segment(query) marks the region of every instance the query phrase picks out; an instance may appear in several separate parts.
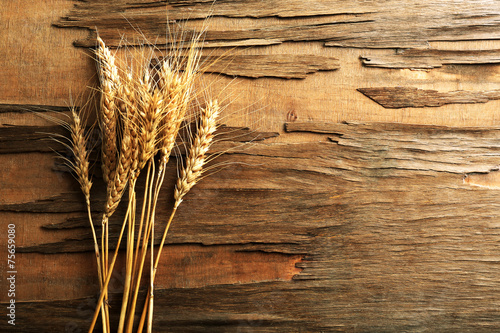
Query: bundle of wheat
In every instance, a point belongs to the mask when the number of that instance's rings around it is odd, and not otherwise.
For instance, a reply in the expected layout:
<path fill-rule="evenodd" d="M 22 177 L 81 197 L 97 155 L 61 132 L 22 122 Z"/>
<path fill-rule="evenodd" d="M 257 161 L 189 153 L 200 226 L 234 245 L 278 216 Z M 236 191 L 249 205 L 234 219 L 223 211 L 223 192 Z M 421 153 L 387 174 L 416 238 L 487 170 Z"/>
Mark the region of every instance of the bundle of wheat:
<path fill-rule="evenodd" d="M 141 333 L 145 324 L 148 332 L 152 331 L 154 295 L 154 283 L 159 261 L 168 231 L 177 210 L 184 197 L 200 179 L 210 146 L 213 140 L 221 108 L 216 100 L 207 99 L 204 108 L 200 106 L 199 97 L 195 89 L 197 80 L 200 76 L 200 34 L 192 39 L 187 47 L 176 49 L 161 61 L 159 66 L 151 68 L 151 56 L 145 56 L 139 59 L 139 69 L 133 70 L 131 66 L 121 66 L 100 37 L 96 48 L 101 96 L 98 120 L 101 138 L 101 168 L 106 187 L 106 200 L 101 221 L 101 240 L 99 244 L 90 212 L 90 190 L 92 182 L 89 176 L 89 153 L 83 125 L 77 112 L 72 112 L 73 120 L 70 126 L 74 161 L 70 162 L 85 196 L 89 219 L 92 229 L 100 286 L 100 295 L 89 331 L 93 331 L 100 313 L 104 332 L 111 332 L 108 302 L 108 287 L 123 236 L 127 229 L 125 283 L 117 332 L 130 332 L 134 330 L 139 291 L 145 267 L 149 266 L 149 289 L 137 329 Z M 155 254 L 154 242 L 156 205 L 165 176 L 165 169 L 187 115 L 194 113 L 197 117 L 198 128 L 184 144 L 188 145 L 185 163 L 180 169 L 174 195 L 175 200 L 170 217 L 164 228 L 161 242 Z M 110 255 L 110 231 L 108 222 L 121 203 L 128 188 L 127 209 L 120 231 L 114 253 Z M 142 207 L 138 209 L 135 186 L 140 173 L 144 174 L 146 185 L 142 200 Z M 192 107 L 200 108 L 197 112 L 187 112 Z M 145 262 L 149 252 L 151 263 Z"/>

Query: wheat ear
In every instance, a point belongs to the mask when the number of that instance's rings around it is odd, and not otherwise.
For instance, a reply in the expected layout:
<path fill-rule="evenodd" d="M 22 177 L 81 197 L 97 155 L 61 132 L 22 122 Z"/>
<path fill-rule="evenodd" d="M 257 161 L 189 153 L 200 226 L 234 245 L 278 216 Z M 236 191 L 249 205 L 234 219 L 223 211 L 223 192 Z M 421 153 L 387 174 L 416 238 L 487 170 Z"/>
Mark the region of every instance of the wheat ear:
<path fill-rule="evenodd" d="M 72 109 L 71 113 L 73 121 L 70 126 L 74 157 L 73 167 L 82 191 L 85 196 L 86 202 L 90 202 L 90 190 L 92 186 L 92 183 L 89 177 L 89 153 L 86 147 L 86 141 L 83 127 L 79 116 L 75 109 Z"/>
<path fill-rule="evenodd" d="M 197 182 L 202 173 L 207 153 L 212 143 L 214 133 L 217 127 L 217 118 L 220 112 L 220 108 L 217 101 L 210 101 L 206 108 L 202 109 L 200 124 L 193 142 L 188 152 L 185 166 L 181 170 L 176 186 L 174 194 L 175 203 L 174 208 L 178 208 L 184 197 Z"/>
<path fill-rule="evenodd" d="M 130 171 L 130 157 L 131 153 L 130 142 L 130 133 L 127 115 L 124 115 L 124 126 L 119 156 L 117 165 L 113 180 L 108 183 L 107 200 L 103 217 L 103 224 L 108 225 L 108 219 L 115 211 L 120 201 L 129 179 Z M 103 290 L 100 297 L 98 307 L 102 306 L 102 302 L 104 298 L 107 298 L 107 289 L 114 266 L 119 248 L 123 235 L 124 229 L 127 223 L 130 223 L 129 217 L 131 216 L 130 212 L 132 208 L 129 204 L 127 211 L 118 240 L 117 246 L 109 268 L 106 272 L 105 278 L 103 284 Z M 93 330 L 99 309 L 97 307 L 89 332 Z M 107 254 L 109 248 L 108 243 L 108 234 L 106 231 L 106 243 L 104 247 Z"/>
<path fill-rule="evenodd" d="M 100 256 L 96 234 L 92 219 L 90 205 L 90 190 L 92 186 L 92 182 L 89 176 L 89 153 L 86 146 L 86 139 L 83 126 L 80 118 L 77 112 L 73 108 L 71 113 L 73 121 L 70 126 L 72 143 L 73 144 L 72 148 L 74 155 L 74 160 L 72 164 L 72 167 L 75 172 L 82 191 L 85 197 L 89 220 L 94 241 L 94 245 L 100 284 L 102 288 L 102 274 L 100 262 Z"/>
<path fill-rule="evenodd" d="M 98 71 L 101 84 L 101 101 L 99 118 L 102 136 L 101 153 L 101 165 L 104 182 L 110 187 L 114 179 L 114 173 L 116 168 L 117 158 L 117 126 L 118 118 L 116 100 L 117 91 L 120 84 L 120 80 L 114 56 L 106 46 L 102 39 L 97 37 L 98 46 L 96 50 L 96 55 L 98 63 Z M 108 216 L 105 212 L 102 219 L 102 227 L 101 248 L 103 252 L 102 260 L 103 280 L 108 277 L 108 237 L 109 233 Z M 102 292 L 107 300 L 107 291 L 105 288 Z M 107 312 L 108 306 L 106 301 L 105 306 Z"/>
<path fill-rule="evenodd" d="M 98 46 L 96 52 L 99 68 L 98 67 L 101 84 L 101 103 L 100 122 L 101 130 L 103 135 L 102 140 L 102 169 L 104 181 L 108 184 L 113 178 L 113 173 L 116 167 L 117 143 L 116 137 L 117 127 L 117 121 L 118 115 L 116 111 L 116 98 L 117 90 L 120 85 L 120 81 L 118 73 L 118 69 L 115 63 L 115 58 L 100 37 L 98 37 Z"/>

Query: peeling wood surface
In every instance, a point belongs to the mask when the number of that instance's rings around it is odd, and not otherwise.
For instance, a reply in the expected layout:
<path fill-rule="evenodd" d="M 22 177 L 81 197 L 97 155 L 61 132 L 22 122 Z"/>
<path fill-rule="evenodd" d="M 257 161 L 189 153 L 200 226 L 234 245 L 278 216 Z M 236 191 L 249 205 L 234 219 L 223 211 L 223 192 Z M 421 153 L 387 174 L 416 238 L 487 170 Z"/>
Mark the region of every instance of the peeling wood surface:
<path fill-rule="evenodd" d="M 337 58 L 311 55 L 297 55 L 278 54 L 274 55 L 243 55 L 201 56 L 200 59 L 204 73 L 216 73 L 231 76 L 236 76 L 252 78 L 259 78 L 270 77 L 288 79 L 304 79 L 309 74 L 315 73 L 319 71 L 331 71 L 340 69 L 339 61 Z M 153 67 L 159 62 L 154 58 L 152 62 Z"/>
<path fill-rule="evenodd" d="M 361 2 L 333 1 L 283 1 L 277 6 L 273 1 L 219 1 L 212 7 L 212 1 L 187 1 L 169 2 L 169 16 L 187 29 L 199 29 L 203 24 L 202 20 L 213 7 L 213 16 L 207 23 L 208 31 L 207 44 L 216 48 L 206 50 L 204 57 L 224 55 L 227 60 L 221 67 L 230 68 L 229 76 L 240 75 L 233 89 L 228 91 L 232 104 L 225 110 L 229 126 L 248 126 L 255 123 L 263 131 L 282 132 L 282 123 L 291 119 L 336 122 L 347 120 L 383 121 L 460 126 L 487 126 L 500 124 L 496 111 L 500 106 L 500 100 L 487 103 L 450 104 L 413 110 L 385 108 L 357 92 L 357 88 L 390 87 L 414 87 L 419 89 L 449 92 L 461 90 L 471 92 L 498 90 L 500 71 L 498 56 L 500 41 L 496 35 L 499 11 L 496 3 L 430 0 L 417 4 L 410 1 Z M 54 105 L 64 107 L 76 101 L 84 89 L 95 82 L 95 67 L 90 50 L 72 47 L 72 41 L 89 39 L 86 45 L 91 46 L 95 44 L 89 32 L 97 26 L 100 34 L 108 43 L 117 45 L 123 36 L 130 42 L 140 40 L 137 31 L 142 30 L 150 40 L 160 41 L 166 30 L 165 2 L 155 1 L 102 1 L 36 0 L 29 9 L 19 0 L 14 0 L 2 7 L 7 19 L 2 21 L 5 41 L 0 64 L 4 70 L 0 74 L 0 80 L 7 83 L 2 87 L 0 103 L 7 105 Z M 34 117 L 1 108 L 0 123 L 31 126 L 38 124 Z M 232 77 L 223 77 L 210 84 L 213 91 L 221 90 L 232 81 Z M 313 75 L 322 59 L 332 59 L 328 67 L 336 70 L 321 71 Z M 228 44 L 243 46 L 231 51 L 216 49 Z M 234 62 L 236 69 L 231 68 L 231 58 L 249 60 Z M 283 77 L 305 77 L 303 80 L 282 80 Z M 178 20 L 183 14 L 191 17 L 186 21 Z M 69 26 L 63 29 L 55 27 L 53 23 Z M 428 70 L 409 72 L 406 68 Z M 121 48 L 116 55 L 123 56 L 125 52 Z M 325 47 L 325 43 L 334 44 L 338 47 Z M 245 80 L 243 76 L 260 78 Z M 88 27 L 84 29 L 73 29 L 77 26 Z"/>
<path fill-rule="evenodd" d="M 68 131 L 61 126 L 26 126 L 8 125 L 0 127 L 0 154 L 39 152 L 62 151 L 64 157 L 69 157 L 71 152 L 67 149 L 58 141 L 67 142 L 66 140 L 61 140 L 61 136 L 66 138 Z M 230 140 L 236 142 L 240 142 L 259 141 L 278 136 L 278 133 L 254 131 L 248 128 L 236 127 L 220 126 L 216 134 L 219 141 Z M 24 109 L 24 106 L 19 106 L 15 109 Z M 96 133 L 95 140 L 99 140 Z"/>
<path fill-rule="evenodd" d="M 412 49 L 406 49 L 404 50 L 397 50 L 394 55 L 378 56 L 374 56 L 366 55 L 361 57 L 362 64 L 369 67 L 374 67 L 400 69 L 429 69 L 441 67 L 444 65 L 466 65 L 489 64 L 496 64 L 500 63 L 500 50 L 480 50 L 472 51 L 464 50 Z"/>
<path fill-rule="evenodd" d="M 278 43 L 289 41 L 323 41 L 328 46 L 388 48 L 425 47 L 429 41 L 440 40 L 460 40 L 499 39 L 498 2 L 433 0 L 424 5 L 415 2 L 385 1 L 381 3 L 370 1 L 347 2 L 332 0 L 326 1 L 310 0 L 306 1 L 288 0 L 277 5 L 275 1 L 223 1 L 214 3 L 194 0 L 168 4 L 168 20 L 177 20 L 205 18 L 210 14 L 215 17 L 248 18 L 245 25 L 237 30 L 208 30 L 206 42 L 223 42 L 229 46 L 233 46 L 232 42 L 253 41 L 259 40 Z M 78 27 L 98 30 L 101 35 L 111 38 L 109 30 L 115 28 L 126 29 L 130 22 L 137 25 L 148 40 L 155 40 L 159 33 L 158 27 L 166 23 L 165 5 L 162 1 L 144 2 L 100 1 L 94 0 L 80 3 L 56 24 L 61 27 Z M 94 37 L 76 43 L 80 46 L 90 47 L 95 45 Z M 119 39 L 108 39 L 110 43 L 118 45 Z M 165 39 L 159 39 L 158 43 L 167 43 Z M 305 19 L 292 21 L 297 18 Z"/>
<path fill-rule="evenodd" d="M 288 55 L 237 55 L 215 59 L 211 61 L 209 57 L 202 57 L 201 62 L 208 62 L 208 67 L 204 70 L 208 73 L 218 73 L 233 76 L 240 76 L 253 78 L 272 77 L 288 79 L 303 79 L 307 77 L 307 74 L 311 74 L 320 71 L 327 71 L 338 70 L 340 67 L 338 59 L 331 57 L 324 57 L 312 55 Z"/>
<path fill-rule="evenodd" d="M 425 107 L 439 107 L 446 104 L 460 104 L 485 103 L 492 100 L 496 100 L 500 99 L 500 90 L 484 91 L 479 91 L 475 92 L 469 91 L 461 91 L 441 92 L 434 90 L 426 90 L 410 87 L 383 87 L 381 88 L 360 88 L 357 90 L 376 102 L 386 108 Z"/>

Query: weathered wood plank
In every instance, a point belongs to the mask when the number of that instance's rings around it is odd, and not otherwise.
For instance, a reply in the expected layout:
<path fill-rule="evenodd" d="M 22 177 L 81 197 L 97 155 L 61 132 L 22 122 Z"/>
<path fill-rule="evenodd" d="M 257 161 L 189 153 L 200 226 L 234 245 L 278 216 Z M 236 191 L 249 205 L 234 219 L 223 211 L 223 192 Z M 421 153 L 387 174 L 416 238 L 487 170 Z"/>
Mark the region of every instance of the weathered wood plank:
<path fill-rule="evenodd" d="M 172 227 L 167 246 L 203 244 L 236 249 L 277 253 L 286 264 L 285 258 L 305 258 L 296 264 L 302 270 L 292 281 L 219 285 L 208 287 L 158 290 L 156 307 L 169 311 L 157 311 L 156 324 L 160 331 L 165 327 L 174 332 L 202 331 L 209 327 L 222 332 L 250 328 L 257 332 L 377 330 L 387 332 L 430 330 L 489 332 L 500 329 L 497 307 L 500 290 L 496 265 L 500 260 L 498 253 L 498 192 L 490 189 L 463 184 L 463 175 L 467 173 L 486 173 L 495 168 L 500 160 L 500 128 L 465 128 L 367 123 L 311 123 L 295 122 L 286 124 L 287 135 L 293 136 L 295 132 L 317 133 L 323 140 L 314 142 L 290 143 L 246 143 L 222 157 L 232 165 L 202 181 L 186 198 Z M 19 320 L 26 332 L 35 332 L 31 319 L 40 316 L 41 330 L 56 331 L 70 323 L 75 329 L 87 327 L 93 298 L 45 302 L 19 302 Z M 81 228 L 71 233 L 72 237 L 53 244 L 41 240 L 25 251 L 70 251 L 70 246 L 89 252 L 90 237 Z M 159 206 L 157 221 L 161 224 L 171 203 L 167 194 Z M 171 191 L 174 170 L 169 170 L 164 193 Z M 220 142 L 219 150 L 232 143 Z M 191 260 L 211 260 L 202 256 Z M 56 229 L 47 232 L 61 233 L 65 231 Z"/>
<path fill-rule="evenodd" d="M 431 69 L 453 64 L 458 65 L 473 65 L 496 64 L 500 64 L 500 50 L 477 50 L 473 51 L 463 50 L 428 50 L 406 49 L 404 50 L 396 50 L 394 55 L 379 56 L 369 55 L 365 55 L 360 58 L 364 66 L 371 67 L 402 69 Z"/>
<path fill-rule="evenodd" d="M 67 134 L 67 131 L 61 126 L 5 126 L 0 128 L 0 154 L 36 152 L 47 152 L 64 148 L 62 145 L 54 140 L 50 139 L 50 135 L 53 135 L 55 139 L 61 139 L 56 136 Z"/>
<path fill-rule="evenodd" d="M 209 27 L 206 38 L 207 42 L 223 43 L 228 46 L 241 44 L 246 42 L 253 44 L 261 42 L 266 46 L 269 42 L 300 41 L 324 41 L 326 46 L 389 48 L 400 48 L 425 47 L 428 41 L 494 39 L 499 39 L 498 26 L 498 0 L 492 3 L 437 0 L 423 6 L 419 3 L 403 3 L 394 0 L 381 3 L 369 1 L 355 3 L 335 0 L 325 1 L 310 0 L 306 1 L 290 0 L 281 2 L 278 7 L 274 1 L 246 1 L 240 0 L 213 4 L 202 1 L 184 1 L 168 4 L 168 18 L 172 20 L 203 19 L 208 17 L 251 18 L 238 30 L 217 31 Z M 70 13 L 54 24 L 63 27 L 78 27 L 90 29 L 97 29 L 109 45 L 119 45 L 121 35 L 116 33 L 116 28 L 132 31 L 130 24 L 138 26 L 147 39 L 161 45 L 168 42 L 161 36 L 165 36 L 166 6 L 161 1 L 145 2 L 98 1 L 94 0 L 80 3 Z M 90 47 L 95 45 L 95 35 L 88 39 L 78 41 L 76 45 Z M 288 20 L 299 18 L 293 24 L 286 24 L 284 19 Z M 315 22 L 308 20 L 313 17 Z"/>
<path fill-rule="evenodd" d="M 34 112 L 64 112 L 71 111 L 69 107 L 60 106 L 44 105 L 37 105 L 15 104 L 0 104 L 0 113 L 17 112 L 15 113 Z"/>
<path fill-rule="evenodd" d="M 370 281 L 366 281 L 366 293 L 343 284 L 328 289 L 318 288 L 301 289 L 307 284 L 299 283 L 273 283 L 250 285 L 240 285 L 195 289 L 173 289 L 157 291 L 158 299 L 155 303 L 159 308 L 166 308 L 170 311 L 159 311 L 155 317 L 155 331 L 164 332 L 201 332 L 205 331 L 228 332 L 242 331 L 261 332 L 350 332 L 354 331 L 415 332 L 423 326 L 430 331 L 458 331 L 491 332 L 498 328 L 495 308 L 486 306 L 482 303 L 495 304 L 495 295 L 489 295 L 478 300 L 475 293 L 483 293 L 486 287 L 477 285 L 469 289 L 459 289 L 460 278 L 447 287 L 439 277 L 439 287 L 432 288 L 424 273 L 420 281 L 408 279 L 393 292 L 402 292 L 404 301 L 392 303 L 398 308 L 397 315 L 386 305 L 394 299 L 384 297 L 385 288 L 380 288 L 380 282 L 370 285 Z M 18 319 L 26 333 L 51 331 L 85 330 L 89 322 L 88 318 L 95 300 L 90 297 L 72 300 L 47 302 L 29 302 L 19 304 L 19 312 L 24 315 Z M 411 301 L 410 297 L 415 295 L 404 295 L 404 284 L 417 283 L 423 295 Z M 429 308 L 427 313 L 419 311 L 413 312 L 414 308 L 408 307 L 408 303 L 418 304 L 433 301 L 436 307 Z M 365 304 L 349 304 L 349 298 L 365 297 Z M 453 304 L 463 304 L 466 300 L 476 307 L 469 308 L 453 307 Z M 434 292 L 437 299 L 425 301 L 424 296 L 430 291 Z M 32 316 L 39 318 L 36 322 L 28 322 Z M 383 321 L 389 319 L 391 325 L 384 325 Z M 333 310 L 336 316 L 328 315 Z M 454 297 L 451 292 L 458 292 Z"/>
<path fill-rule="evenodd" d="M 291 218 L 296 222 L 287 228 L 287 239 L 281 238 L 283 234 L 277 230 L 266 239 L 272 243 L 309 244 L 322 226 L 339 226 L 332 218 L 341 212 L 339 203 L 326 193 L 347 192 L 341 201 L 348 200 L 350 205 L 355 206 L 364 202 L 370 189 L 364 184 L 376 180 L 385 179 L 394 186 L 393 191 L 400 185 L 400 179 L 418 179 L 411 192 L 426 191 L 436 172 L 448 174 L 451 179 L 461 179 L 452 188 L 445 190 L 458 193 L 436 201 L 440 203 L 438 207 L 457 204 L 457 200 L 469 201 L 466 187 L 463 198 L 458 194 L 464 190 L 461 176 L 468 172 L 488 172 L 497 162 L 499 156 L 498 129 L 469 129 L 389 124 L 328 124 L 288 123 L 287 131 L 312 131 L 332 134 L 331 142 L 292 144 L 272 144 L 258 143 L 241 146 L 222 158 L 234 164 L 201 183 L 186 200 L 184 210 L 180 209 L 178 217 L 181 234 L 172 235 L 171 242 L 201 242 L 205 244 L 259 242 L 257 238 L 267 231 L 272 230 Z M 25 251 L 53 252 L 90 249 L 90 242 L 85 248 L 81 248 L 81 239 L 75 237 L 73 241 L 29 247 Z M 172 202 L 170 195 L 175 178 L 175 170 L 171 168 L 166 178 L 165 197 L 161 199 L 158 212 L 159 216 L 167 216 Z M 60 203 L 56 200 L 46 200 L 40 202 L 24 204 L 23 209 L 50 212 L 57 212 Z M 64 203 L 65 209 L 78 205 L 79 195 L 64 195 L 72 204 Z M 94 197 L 95 207 L 104 206 L 103 198 L 97 193 Z M 191 220 L 204 221 L 197 227 L 191 224 L 183 228 L 184 222 Z M 231 235 L 224 232 L 228 226 L 242 231 Z M 17 209 L 20 205 L 2 205 L 1 210 Z M 316 227 L 310 226 L 307 221 L 312 214 L 315 218 Z M 417 200 L 412 193 L 411 197 L 415 204 L 422 204 L 422 200 Z M 309 237 L 300 232 L 305 226 L 309 231 Z M 84 226 L 76 224 L 72 219 L 70 226 L 75 227 Z M 238 220 L 238 226 L 232 226 L 234 219 Z M 63 226 L 48 225 L 49 229 Z M 259 207 L 262 211 L 255 212 L 255 207 Z M 220 214 L 221 210 L 232 214 Z"/>
<path fill-rule="evenodd" d="M 439 107 L 448 104 L 462 104 L 485 103 L 492 100 L 496 100 L 500 99 L 500 90 L 480 91 L 462 91 L 464 90 L 445 92 L 441 92 L 434 90 L 428 90 L 411 87 L 381 87 L 379 88 L 358 88 L 357 90 L 377 103 L 387 108 L 402 108 L 411 107 L 415 108 L 422 107 Z"/>
<path fill-rule="evenodd" d="M 50 152 L 55 150 L 64 152 L 64 157 L 71 157 L 71 152 L 60 143 L 55 140 L 63 141 L 60 136 L 67 137 L 69 132 L 62 126 L 4 126 L 0 128 L 0 154 L 39 152 Z M 229 127 L 222 124 L 216 133 L 217 140 L 222 141 L 245 142 L 265 140 L 269 138 L 276 137 L 279 133 L 271 132 L 259 132 L 243 127 Z M 94 138 L 98 144 L 98 133 Z"/>
<path fill-rule="evenodd" d="M 254 78 L 269 77 L 273 77 L 289 79 L 304 79 L 309 74 L 321 71 L 331 71 L 340 69 L 339 59 L 333 57 L 329 57 L 312 55 L 300 55 L 279 54 L 275 55 L 235 55 L 223 57 L 206 56 L 202 56 L 200 60 L 203 65 L 203 71 L 207 73 L 217 73 L 232 76 L 238 76 Z"/>

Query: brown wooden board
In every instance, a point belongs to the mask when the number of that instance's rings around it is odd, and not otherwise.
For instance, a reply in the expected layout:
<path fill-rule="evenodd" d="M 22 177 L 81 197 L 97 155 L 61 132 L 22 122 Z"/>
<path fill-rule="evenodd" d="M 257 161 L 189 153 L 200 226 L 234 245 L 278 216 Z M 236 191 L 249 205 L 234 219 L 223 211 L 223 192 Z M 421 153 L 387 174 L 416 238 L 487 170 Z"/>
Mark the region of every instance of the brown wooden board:
<path fill-rule="evenodd" d="M 500 327 L 498 269 L 499 112 L 500 66 L 499 1 L 392 0 L 386 1 L 213 1 L 209 0 L 131 1 L 11 0 L 1 4 L 0 18 L 0 227 L 15 223 L 17 232 L 16 328 L 0 320 L 0 332 L 86 332 L 98 289 L 90 234 L 78 185 L 56 154 L 72 157 L 63 147 L 47 139 L 48 132 L 66 135 L 65 131 L 39 115 L 66 114 L 70 106 L 81 106 L 87 86 L 95 87 L 95 63 L 92 52 L 97 32 L 111 46 L 154 42 L 165 53 L 167 27 L 186 37 L 206 26 L 204 60 L 218 59 L 207 78 L 210 90 L 227 102 L 215 152 L 228 151 L 217 160 L 225 166 L 196 186 L 181 205 L 160 263 L 155 304 L 155 332 L 497 332 Z M 94 181 L 91 212 L 98 220 L 103 208 L 102 185 L 97 154 L 92 156 Z M 158 219 L 163 222 L 170 209 L 175 170 L 173 157 L 162 193 Z M 112 304 L 120 301 L 123 259 L 120 255 L 112 284 Z M 1 290 L 6 288 L 6 237 L 0 241 Z M 117 47 L 117 58 L 128 57 L 139 48 Z M 118 227 L 122 207 L 111 222 L 113 231 Z M 0 306 L 5 309 L 9 294 L 1 292 Z"/>
<path fill-rule="evenodd" d="M 484 91 L 478 91 L 474 92 L 468 91 L 461 91 L 441 92 L 434 90 L 427 90 L 410 87 L 383 87 L 379 88 L 358 88 L 358 91 L 362 93 L 379 104 L 387 108 L 423 107 L 439 107 L 446 104 L 458 104 L 485 103 L 491 100 L 495 100 L 500 99 L 500 90 Z"/>
<path fill-rule="evenodd" d="M 464 175 L 491 172 L 498 163 L 500 151 L 500 130 L 496 128 L 458 128 L 396 124 L 358 123 L 330 124 L 329 123 L 288 123 L 285 130 L 292 136 L 299 132 L 317 133 L 319 141 L 306 143 L 245 143 L 224 156 L 232 165 L 206 179 L 186 197 L 169 237 L 167 250 L 182 251 L 179 246 L 200 244 L 215 256 L 189 257 L 195 264 L 210 270 L 211 261 L 225 253 L 236 251 L 253 262 L 264 258 L 299 268 L 293 277 L 284 275 L 271 282 L 270 274 L 240 284 L 222 285 L 229 275 L 208 287 L 204 284 L 185 289 L 170 289 L 171 281 L 159 286 L 159 308 L 156 325 L 169 331 L 195 331 L 208 328 L 227 332 L 251 327 L 258 331 L 326 331 L 377 330 L 395 332 L 425 327 L 429 329 L 486 331 L 499 328 L 500 322 L 495 310 L 499 291 L 497 283 L 498 204 L 496 191 L 463 183 Z M 84 329 L 89 319 L 85 317 L 92 299 L 84 299 L 53 300 L 19 303 L 24 332 L 33 332 L 41 326 L 60 331 L 69 323 Z M 72 235 L 56 243 L 33 239 L 19 250 L 24 252 L 65 253 L 76 251 L 92 251 L 89 230 L 73 224 L 64 229 L 41 223 L 40 228 L 51 227 L 44 232 Z M 170 278 L 186 264 L 166 261 L 161 268 L 167 270 Z M 42 202 L 36 212 L 67 212 L 49 202 Z M 158 222 L 166 215 L 170 200 L 161 201 Z M 92 271 L 90 267 L 81 272 L 91 284 Z M 58 289 L 60 293 L 71 284 L 69 277 Z M 76 193 L 63 196 L 76 202 L 79 197 Z M 48 313 L 33 324 L 30 316 L 40 316 L 44 312 Z M 31 278 L 27 266 L 23 271 L 24 279 Z M 229 142 L 221 142 L 218 149 L 226 149 Z M 74 211 L 84 217 L 83 207 Z M 226 251 L 213 252 L 218 247 Z M 250 259 L 251 253 L 261 253 Z M 171 183 L 164 190 L 171 191 Z"/>
<path fill-rule="evenodd" d="M 500 63 L 500 50 L 478 50 L 474 51 L 462 50 L 417 49 L 405 49 L 397 50 L 394 55 L 380 56 L 374 56 L 366 55 L 361 57 L 363 65 L 370 67 L 374 67 L 400 69 L 429 69 L 441 67 L 445 65 L 463 65 L 486 64 L 496 64 Z"/>
<path fill-rule="evenodd" d="M 249 18 L 240 29 L 207 30 L 206 42 L 234 46 L 279 43 L 287 41 L 323 41 L 328 46 L 386 48 L 425 47 L 427 42 L 437 40 L 499 39 L 497 15 L 497 0 L 492 3 L 437 0 L 430 1 L 424 5 L 414 2 L 386 1 L 382 3 L 370 1 L 355 2 L 330 0 L 326 1 L 311 0 L 305 1 L 292 0 L 282 1 L 278 5 L 273 1 L 223 1 L 214 3 L 202 1 L 185 1 L 171 3 L 167 6 L 161 1 L 145 2 L 100 1 L 94 0 L 81 3 L 56 23 L 59 27 L 79 27 L 98 31 L 111 44 L 118 45 L 121 39 L 111 30 L 116 28 L 133 30 L 126 25 L 139 27 L 138 31 L 150 41 L 154 40 L 161 45 L 169 42 L 164 38 L 157 40 L 157 36 L 165 35 L 161 27 L 169 20 L 204 19 L 208 17 Z M 76 45 L 90 47 L 96 44 L 94 36 L 86 40 L 77 41 Z"/>

